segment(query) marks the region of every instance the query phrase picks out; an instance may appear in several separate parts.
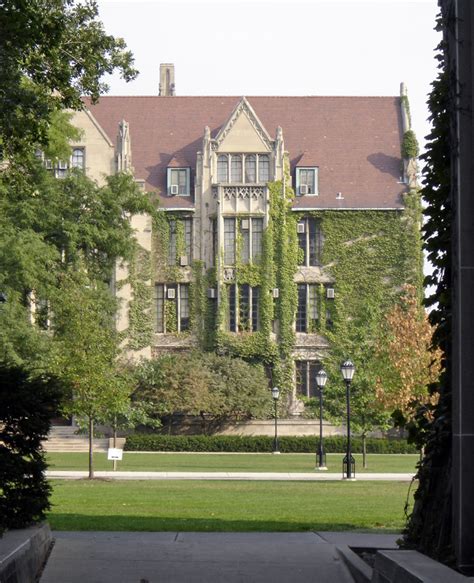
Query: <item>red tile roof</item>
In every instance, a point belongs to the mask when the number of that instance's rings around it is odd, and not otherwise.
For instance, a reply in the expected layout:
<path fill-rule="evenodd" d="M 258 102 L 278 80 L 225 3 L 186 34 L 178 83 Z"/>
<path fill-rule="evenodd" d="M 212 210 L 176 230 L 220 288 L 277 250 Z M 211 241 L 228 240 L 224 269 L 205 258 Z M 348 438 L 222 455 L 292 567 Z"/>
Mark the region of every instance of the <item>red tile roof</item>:
<path fill-rule="evenodd" d="M 407 188 L 398 182 L 401 172 L 400 150 L 402 134 L 400 107 L 400 97 L 317 97 L 251 97 L 247 99 L 270 135 L 275 136 L 277 126 L 282 126 L 286 149 L 289 153 L 292 168 L 304 161 L 304 166 L 319 166 L 319 196 L 297 197 L 294 206 L 300 208 L 403 208 L 401 195 Z M 123 118 L 129 123 L 132 145 L 132 159 L 136 178 L 145 180 L 147 190 L 159 189 L 162 206 L 186 208 L 193 206 L 193 198 L 166 197 L 166 169 L 172 160 L 188 160 L 194 177 L 197 151 L 201 150 L 204 126 L 210 126 L 212 138 L 226 122 L 240 99 L 236 97 L 155 96 L 113 97 L 101 97 L 98 104 L 89 106 L 92 113 L 114 144 L 119 123 Z M 340 191 L 344 199 L 335 200 Z"/>

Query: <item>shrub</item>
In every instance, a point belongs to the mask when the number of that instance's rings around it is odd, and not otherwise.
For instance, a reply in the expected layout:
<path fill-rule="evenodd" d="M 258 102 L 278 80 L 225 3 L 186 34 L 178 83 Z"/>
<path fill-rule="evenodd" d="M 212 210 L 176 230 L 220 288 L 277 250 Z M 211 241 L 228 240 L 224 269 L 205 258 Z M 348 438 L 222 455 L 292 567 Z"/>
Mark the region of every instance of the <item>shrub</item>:
<path fill-rule="evenodd" d="M 273 452 L 273 438 L 269 436 L 186 435 L 174 436 L 155 434 L 137 434 L 127 437 L 125 451 L 155 451 L 178 452 Z M 406 440 L 398 439 L 367 438 L 367 453 L 417 453 L 416 447 L 412 444 L 408 444 Z M 315 453 L 317 445 L 318 438 L 314 436 L 283 436 L 278 439 L 281 453 Z M 324 439 L 326 453 L 344 453 L 346 446 L 346 438 L 342 436 L 331 436 Z M 352 453 L 362 453 L 362 439 L 355 436 L 352 440 Z"/>
<path fill-rule="evenodd" d="M 42 444 L 50 429 L 50 420 L 57 410 L 60 393 L 55 381 L 39 378 L 31 379 L 20 368 L 0 366 L 0 532 L 7 528 L 22 528 L 44 519 L 46 510 L 50 507 L 49 501 L 50 487 L 44 474 L 46 464 Z"/>

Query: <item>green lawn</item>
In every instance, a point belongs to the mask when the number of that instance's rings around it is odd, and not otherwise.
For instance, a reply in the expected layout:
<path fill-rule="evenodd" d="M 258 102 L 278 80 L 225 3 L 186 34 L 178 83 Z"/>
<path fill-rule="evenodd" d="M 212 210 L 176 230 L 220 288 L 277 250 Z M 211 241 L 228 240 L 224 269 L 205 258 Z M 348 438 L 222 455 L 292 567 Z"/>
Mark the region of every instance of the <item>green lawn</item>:
<path fill-rule="evenodd" d="M 48 517 L 52 529 L 61 530 L 191 531 L 278 531 L 345 530 L 398 532 L 404 527 L 404 508 L 409 484 L 397 482 L 329 482 L 307 483 L 302 482 L 152 481 L 132 481 L 81 480 L 77 481 L 53 481 L 52 510 Z"/>
<path fill-rule="evenodd" d="M 277 472 L 314 472 L 316 459 L 314 454 L 283 454 L 279 455 L 265 454 L 202 454 L 184 453 L 176 454 L 124 452 L 124 460 L 117 463 L 117 469 L 125 471 L 192 471 Z M 369 454 L 367 472 L 414 472 L 416 463 L 420 457 L 416 454 Z M 88 453 L 49 453 L 48 462 L 51 470 L 86 470 L 88 466 Z M 342 472 L 342 462 L 343 454 L 327 454 L 327 464 L 330 472 Z M 112 462 L 108 461 L 105 453 L 95 453 L 95 470 L 112 470 Z M 362 467 L 362 456 L 356 454 L 356 473 L 364 471 Z"/>

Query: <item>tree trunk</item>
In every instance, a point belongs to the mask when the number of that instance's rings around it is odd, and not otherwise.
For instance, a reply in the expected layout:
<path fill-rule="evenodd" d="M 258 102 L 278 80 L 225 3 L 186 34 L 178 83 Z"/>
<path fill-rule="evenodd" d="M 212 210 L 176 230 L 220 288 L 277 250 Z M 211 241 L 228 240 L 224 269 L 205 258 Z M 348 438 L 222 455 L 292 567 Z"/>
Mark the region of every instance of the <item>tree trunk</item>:
<path fill-rule="evenodd" d="M 363 469 L 367 469 L 368 465 L 367 467 L 366 442 L 366 435 L 364 432 L 362 435 L 362 444 L 363 464 Z"/>
<path fill-rule="evenodd" d="M 88 417 L 89 440 L 89 479 L 94 479 L 93 456 L 93 439 L 94 423 L 92 417 Z"/>

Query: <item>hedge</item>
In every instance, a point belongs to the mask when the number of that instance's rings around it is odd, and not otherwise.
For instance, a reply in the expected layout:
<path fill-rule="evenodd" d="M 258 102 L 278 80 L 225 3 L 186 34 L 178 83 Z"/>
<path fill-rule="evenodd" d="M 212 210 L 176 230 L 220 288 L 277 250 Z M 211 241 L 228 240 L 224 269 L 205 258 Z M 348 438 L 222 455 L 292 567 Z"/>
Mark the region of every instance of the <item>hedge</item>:
<path fill-rule="evenodd" d="M 257 452 L 268 453 L 273 451 L 273 437 L 267 436 L 184 435 L 137 434 L 127 437 L 125 451 L 197 452 Z M 418 453 L 415 445 L 409 444 L 403 439 L 366 438 L 367 453 Z M 317 445 L 318 438 L 314 436 L 281 436 L 279 440 L 279 448 L 282 453 L 315 453 Z M 325 452 L 330 453 L 344 453 L 346 448 L 346 438 L 342 436 L 331 436 L 324 439 Z M 352 440 L 352 453 L 362 453 L 362 439 L 355 436 Z"/>

